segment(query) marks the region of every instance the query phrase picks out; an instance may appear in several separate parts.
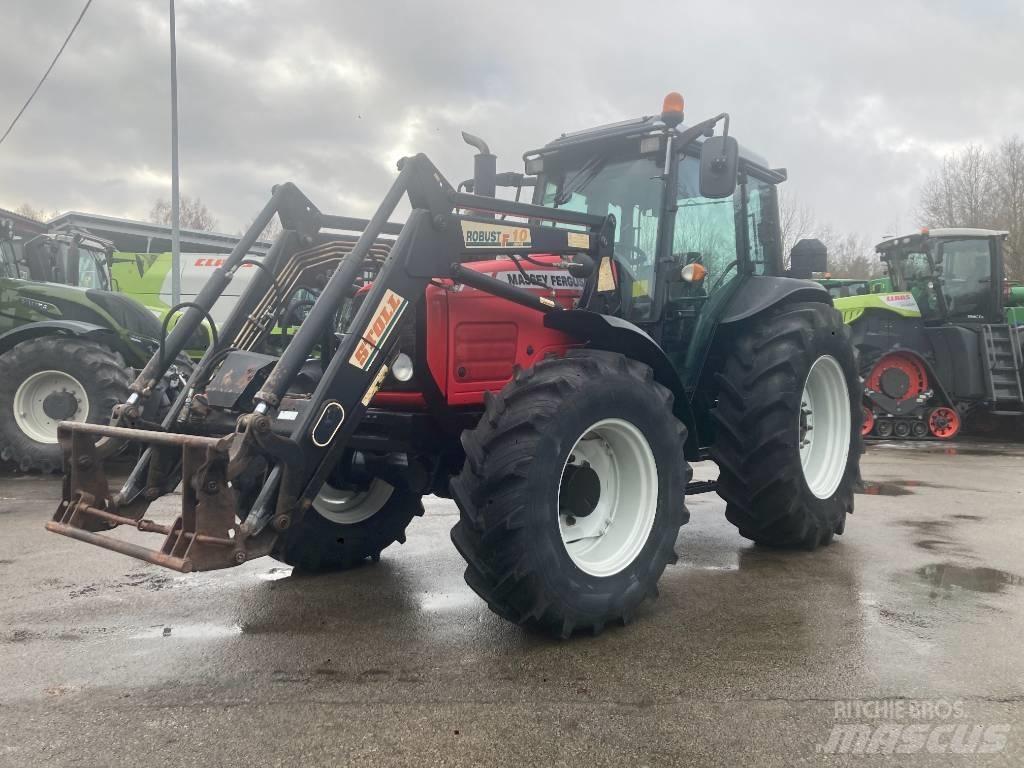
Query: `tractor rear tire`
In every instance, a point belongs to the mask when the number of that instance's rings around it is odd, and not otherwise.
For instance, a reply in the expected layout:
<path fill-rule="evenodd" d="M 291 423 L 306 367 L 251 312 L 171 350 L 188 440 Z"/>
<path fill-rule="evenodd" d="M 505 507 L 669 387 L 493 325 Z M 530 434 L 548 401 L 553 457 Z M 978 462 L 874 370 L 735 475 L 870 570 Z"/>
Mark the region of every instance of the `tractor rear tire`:
<path fill-rule="evenodd" d="M 57 441 L 56 424 L 62 420 L 74 420 L 108 424 L 114 406 L 127 398 L 132 374 L 119 353 L 93 341 L 61 336 L 46 336 L 22 342 L 0 357 L 0 458 L 16 465 L 23 471 L 56 472 L 62 468 L 62 450 Z"/>
<path fill-rule="evenodd" d="M 566 638 L 579 628 L 598 633 L 611 621 L 629 622 L 646 597 L 657 595 L 657 584 L 667 564 L 676 562 L 674 547 L 680 526 L 688 519 L 683 497 L 689 472 L 683 453 L 687 429 L 673 416 L 671 392 L 654 381 L 651 368 L 617 353 L 572 349 L 562 358 L 547 358 L 530 369 L 519 369 L 499 394 L 486 396 L 486 409 L 476 428 L 461 435 L 466 458 L 462 472 L 450 483 L 460 514 L 451 539 L 467 562 L 465 580 L 496 614 L 512 622 Z"/>
<path fill-rule="evenodd" d="M 713 414 L 718 429 L 711 454 L 720 468 L 719 493 L 727 503 L 726 516 L 745 538 L 768 547 L 812 549 L 829 543 L 834 535 L 843 533 L 847 513 L 851 513 L 862 448 L 861 392 L 854 355 L 840 313 L 821 303 L 787 304 L 740 336 L 719 377 L 719 398 Z M 805 430 L 808 424 L 819 427 L 817 433 Z"/>
<path fill-rule="evenodd" d="M 304 513 L 300 521 L 280 536 L 272 556 L 303 571 L 312 573 L 350 569 L 368 560 L 378 561 L 382 551 L 395 542 L 405 543 L 405 530 L 413 518 L 424 514 L 421 497 L 401 487 L 374 480 L 367 491 L 352 498 L 347 505 L 329 503 L 323 499 L 339 496 L 340 491 L 322 489 L 313 506 Z"/>

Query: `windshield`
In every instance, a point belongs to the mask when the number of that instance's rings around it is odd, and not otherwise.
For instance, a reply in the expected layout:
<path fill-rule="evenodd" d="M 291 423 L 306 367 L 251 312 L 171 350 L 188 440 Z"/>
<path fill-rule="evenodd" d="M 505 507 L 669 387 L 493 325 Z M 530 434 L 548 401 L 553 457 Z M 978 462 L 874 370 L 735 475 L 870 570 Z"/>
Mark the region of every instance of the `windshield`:
<path fill-rule="evenodd" d="M 940 303 L 941 299 L 936 290 L 936 277 L 932 257 L 926 246 L 918 245 L 912 248 L 893 252 L 886 257 L 890 277 L 894 290 L 912 293 L 924 319 L 937 318 L 943 316 L 943 309 Z"/>
<path fill-rule="evenodd" d="M 106 289 L 105 268 L 102 253 L 80 247 L 78 253 L 78 286 L 85 288 Z"/>
<path fill-rule="evenodd" d="M 602 216 L 613 214 L 616 220 L 614 252 L 620 278 L 628 287 L 626 295 L 629 306 L 624 308 L 626 316 L 637 321 L 648 320 L 653 305 L 654 273 L 663 184 L 660 169 L 653 156 L 618 159 L 606 156 L 591 156 L 581 160 L 579 165 L 555 172 L 549 176 L 544 189 L 542 204 Z"/>

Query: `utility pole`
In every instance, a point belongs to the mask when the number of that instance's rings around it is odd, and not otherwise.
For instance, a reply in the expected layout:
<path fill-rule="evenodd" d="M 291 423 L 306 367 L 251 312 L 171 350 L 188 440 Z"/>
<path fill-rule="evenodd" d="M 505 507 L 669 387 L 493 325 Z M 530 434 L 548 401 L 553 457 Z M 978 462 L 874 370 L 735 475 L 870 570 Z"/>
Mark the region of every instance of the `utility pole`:
<path fill-rule="evenodd" d="M 171 69 L 171 177 L 172 181 L 171 202 L 172 252 L 172 266 L 171 283 L 172 305 L 177 305 L 181 300 L 180 228 L 180 215 L 178 153 L 178 122 L 175 22 L 175 0 L 169 0 L 170 51 Z"/>

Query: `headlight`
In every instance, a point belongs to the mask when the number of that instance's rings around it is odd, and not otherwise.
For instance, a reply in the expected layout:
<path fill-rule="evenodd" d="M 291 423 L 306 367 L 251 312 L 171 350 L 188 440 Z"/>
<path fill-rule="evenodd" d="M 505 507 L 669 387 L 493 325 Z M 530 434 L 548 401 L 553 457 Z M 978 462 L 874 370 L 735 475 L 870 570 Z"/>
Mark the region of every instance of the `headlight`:
<path fill-rule="evenodd" d="M 414 371 L 413 363 L 410 357 L 404 353 L 399 353 L 394 360 L 391 367 L 392 374 L 399 382 L 406 382 L 412 379 Z"/>

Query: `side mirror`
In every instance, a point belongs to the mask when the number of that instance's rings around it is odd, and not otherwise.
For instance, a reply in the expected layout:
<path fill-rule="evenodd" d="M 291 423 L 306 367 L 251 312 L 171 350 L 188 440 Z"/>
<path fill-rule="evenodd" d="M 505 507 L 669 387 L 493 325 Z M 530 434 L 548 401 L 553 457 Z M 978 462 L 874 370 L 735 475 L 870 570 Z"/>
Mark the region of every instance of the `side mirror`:
<path fill-rule="evenodd" d="M 790 271 L 791 277 L 806 279 L 810 279 L 815 272 L 820 273 L 827 271 L 827 247 L 819 239 L 805 238 L 795 244 L 790 253 Z"/>
<path fill-rule="evenodd" d="M 739 146 L 735 138 L 730 136 L 716 136 L 705 139 L 701 147 L 700 158 L 699 187 L 701 196 L 711 199 L 719 199 L 728 197 L 734 193 L 736 187 L 739 157 Z"/>

